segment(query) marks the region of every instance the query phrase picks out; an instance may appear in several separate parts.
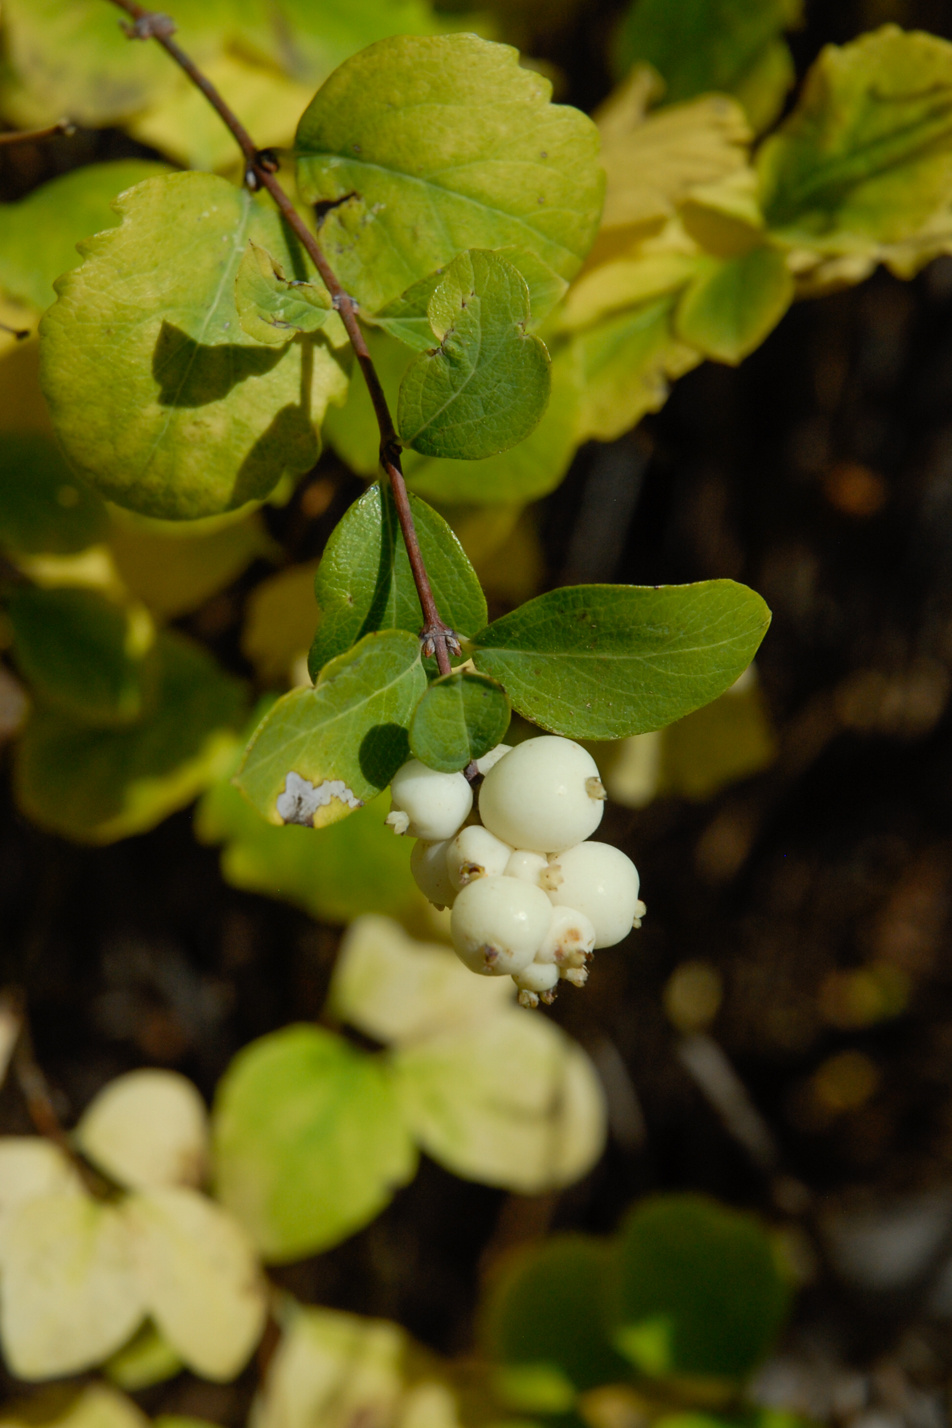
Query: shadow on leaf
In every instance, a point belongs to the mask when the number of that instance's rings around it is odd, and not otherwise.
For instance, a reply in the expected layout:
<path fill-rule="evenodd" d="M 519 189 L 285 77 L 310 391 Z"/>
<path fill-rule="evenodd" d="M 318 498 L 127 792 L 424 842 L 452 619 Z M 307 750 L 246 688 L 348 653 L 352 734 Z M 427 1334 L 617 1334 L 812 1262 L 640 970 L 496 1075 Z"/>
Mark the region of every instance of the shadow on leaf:
<path fill-rule="evenodd" d="M 404 726 L 396 724 L 380 724 L 368 730 L 361 743 L 358 757 L 361 772 L 366 780 L 374 786 L 382 788 L 389 783 L 397 770 L 410 756 L 408 731 Z"/>
<path fill-rule="evenodd" d="M 159 403 L 164 406 L 199 407 L 225 398 L 235 385 L 250 377 L 266 374 L 281 360 L 285 349 L 232 344 L 206 345 L 197 342 L 172 324 L 163 321 L 154 349 L 152 365 L 153 376 L 160 386 Z"/>

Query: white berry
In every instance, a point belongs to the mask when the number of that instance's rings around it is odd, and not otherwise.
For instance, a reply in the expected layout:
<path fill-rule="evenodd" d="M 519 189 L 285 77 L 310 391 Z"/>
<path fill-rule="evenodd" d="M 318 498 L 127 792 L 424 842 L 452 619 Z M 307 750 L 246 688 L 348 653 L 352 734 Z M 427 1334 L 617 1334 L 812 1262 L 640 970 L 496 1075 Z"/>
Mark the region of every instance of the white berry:
<path fill-rule="evenodd" d="M 493 766 L 484 780 L 479 795 L 479 810 L 482 821 L 495 835 L 516 848 L 542 852 L 560 852 L 588 838 L 601 822 L 605 795 L 592 755 L 573 741 L 555 736 L 540 736 L 516 746 Z"/>
<path fill-rule="evenodd" d="M 420 839 L 415 842 L 410 857 L 410 870 L 418 886 L 428 900 L 438 908 L 451 907 L 456 897 L 456 890 L 448 877 L 446 856 L 450 840 L 442 840 L 434 842 Z"/>
<path fill-rule="evenodd" d="M 512 746 L 500 743 L 476 761 L 476 766 L 479 773 L 485 776 L 500 759 L 511 751 Z"/>
<path fill-rule="evenodd" d="M 396 772 L 391 785 L 392 810 L 386 822 L 396 830 L 431 842 L 454 837 L 471 810 L 473 801 L 472 788 L 463 773 L 443 773 L 431 769 L 416 759 L 411 759 Z"/>
<path fill-rule="evenodd" d="M 454 889 L 458 890 L 477 877 L 503 875 L 513 850 L 481 825 L 474 824 L 462 828 L 455 838 L 447 842 L 445 858 L 447 874 Z"/>
<path fill-rule="evenodd" d="M 512 851 L 505 869 L 505 875 L 529 882 L 538 886 L 542 885 L 540 879 L 548 870 L 549 866 L 547 858 L 543 854 L 529 850 L 517 849 Z"/>
<path fill-rule="evenodd" d="M 478 877 L 465 886 L 456 898 L 451 915 L 451 937 L 458 956 L 472 971 L 487 975 L 502 975 L 519 973 L 531 963 L 552 919 L 552 906 L 544 891 L 528 883 L 504 876 Z"/>
<path fill-rule="evenodd" d="M 536 955 L 536 961 L 542 964 L 553 964 L 557 967 L 583 967 L 596 946 L 596 933 L 591 921 L 586 915 L 569 906 L 558 905 L 554 909 L 552 921 Z"/>
<path fill-rule="evenodd" d="M 636 867 L 628 857 L 613 845 L 590 841 L 580 843 L 560 854 L 555 861 L 563 876 L 561 886 L 547 894 L 556 906 L 566 906 L 584 914 L 590 920 L 595 932 L 594 948 L 604 948 L 618 943 L 631 931 L 637 916 L 643 915 L 643 906 L 639 909 L 639 879 Z"/>

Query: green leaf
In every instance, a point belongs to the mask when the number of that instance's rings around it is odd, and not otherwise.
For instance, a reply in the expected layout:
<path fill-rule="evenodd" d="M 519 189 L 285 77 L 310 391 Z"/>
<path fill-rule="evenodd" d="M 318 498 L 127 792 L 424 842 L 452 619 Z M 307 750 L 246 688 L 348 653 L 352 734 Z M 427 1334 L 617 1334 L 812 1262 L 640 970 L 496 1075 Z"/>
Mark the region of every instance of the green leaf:
<path fill-rule="evenodd" d="M 235 281 L 235 300 L 242 330 L 257 341 L 272 345 L 285 345 L 298 332 L 313 332 L 323 325 L 332 307 L 330 295 L 321 284 L 287 279 L 281 265 L 262 247 L 250 241 L 239 266 Z"/>
<path fill-rule="evenodd" d="M 102 540 L 108 527 L 108 517 L 101 499 L 72 473 L 52 441 L 39 433 L 4 433 L 0 449 L 0 548 L 25 554 L 72 554 Z"/>
<path fill-rule="evenodd" d="M 59 297 L 41 324 L 41 379 L 60 439 L 72 464 L 111 501 L 153 515 L 183 520 L 218 513 L 265 497 L 283 475 L 297 475 L 313 466 L 319 450 L 316 430 L 328 401 L 342 398 L 347 382 L 331 343 L 332 325 L 307 340 L 268 350 L 242 332 L 235 303 L 234 279 L 250 238 L 266 247 L 287 270 L 306 274 L 276 215 L 247 193 L 210 174 L 180 173 L 151 179 L 126 192 L 119 201 L 122 223 L 82 245 L 86 261 L 58 284 Z M 147 269 L 142 268 L 142 253 L 151 254 Z"/>
<path fill-rule="evenodd" d="M 317 6 L 313 0 L 281 0 L 279 8 L 270 0 L 248 0 L 240 7 L 242 45 L 267 57 L 270 61 L 312 87 L 320 83 L 343 61 L 372 43 L 393 35 L 431 34 L 441 26 L 426 0 L 324 0 Z"/>
<path fill-rule="evenodd" d="M 483 1308 L 481 1339 L 489 1356 L 498 1363 L 519 1368 L 555 1369 L 568 1380 L 568 1387 L 581 1392 L 630 1378 L 630 1366 L 610 1345 L 605 1319 L 605 1287 L 609 1256 L 608 1243 L 584 1235 L 558 1236 L 542 1245 L 523 1250 L 514 1260 L 510 1260 L 493 1283 Z M 564 1331 L 567 1324 L 573 1326 L 570 1335 Z"/>
<path fill-rule="evenodd" d="M 775 1250 L 763 1227 L 753 1218 L 694 1195 L 671 1195 L 638 1205 L 621 1230 L 611 1260 L 616 1283 L 612 1314 L 616 1347 L 640 1369 L 650 1375 L 685 1374 L 742 1378 L 752 1371 L 770 1350 L 785 1317 L 789 1301 L 789 1287 L 779 1270 Z"/>
<path fill-rule="evenodd" d="M 295 823 L 318 829 L 343 817 L 382 790 L 408 755 L 407 725 L 426 683 L 418 639 L 403 630 L 390 629 L 366 635 L 354 648 L 326 665 L 315 688 L 297 688 L 278 701 L 255 732 L 234 781 L 256 809 L 272 824 Z"/>
<path fill-rule="evenodd" d="M 198 609 L 212 596 L 230 585 L 256 558 L 274 559 L 278 548 L 266 532 L 259 511 L 186 522 L 161 521 L 114 512 L 108 543 L 115 567 L 129 591 L 140 598 L 158 617 L 173 619 Z"/>
<path fill-rule="evenodd" d="M 375 484 L 348 510 L 328 541 L 315 581 L 315 594 L 322 616 L 309 657 L 309 667 L 314 678 L 327 661 L 343 653 L 366 634 L 374 630 L 399 629 L 418 635 L 423 617 L 390 488 Z M 486 619 L 486 603 L 480 584 L 460 544 L 445 520 L 419 498 L 409 497 L 420 547 L 438 609 L 453 629 L 464 635 L 473 633 Z"/>
<path fill-rule="evenodd" d="M 602 1152 L 605 1136 L 604 1097 L 594 1069 L 582 1049 L 552 1023 L 519 1008 L 507 1007 L 467 1025 L 434 1028 L 431 1034 L 391 1052 L 397 1092 L 407 1124 L 424 1151 L 455 1174 L 522 1194 L 537 1194 L 572 1183 L 590 1170 Z"/>
<path fill-rule="evenodd" d="M 51 709 L 36 708 L 17 746 L 14 773 L 16 798 L 22 811 L 40 826 L 80 842 L 105 843 L 151 828 L 174 810 L 187 805 L 215 776 L 222 757 L 233 745 L 233 729 L 241 723 L 245 710 L 244 686 L 223 672 L 204 650 L 173 632 L 159 634 L 156 642 L 157 686 L 145 718 L 127 729 L 94 729 L 77 726 L 74 720 Z"/>
<path fill-rule="evenodd" d="M 712 91 L 735 93 L 743 100 L 756 99 L 754 118 L 761 126 L 774 118 L 793 79 L 793 66 L 781 32 L 800 23 L 803 0 L 759 0 L 755 5 L 746 0 L 680 0 L 675 6 L 668 0 L 635 0 L 622 24 L 616 41 L 616 61 L 619 73 L 624 75 L 635 63 L 650 63 L 665 80 L 665 100 L 673 103 Z"/>
<path fill-rule="evenodd" d="M 830 253 L 862 252 L 912 237 L 930 221 L 948 210 L 952 167 L 952 43 L 920 32 L 906 34 L 889 24 L 842 47 L 826 46 L 809 73 L 796 109 L 757 154 L 764 212 L 769 226 L 788 241 Z"/>
<path fill-rule="evenodd" d="M 476 667 L 501 681 L 517 711 L 548 730 L 576 738 L 618 738 L 663 727 L 716 697 L 734 682 L 750 662 L 769 624 L 770 614 L 762 598 L 746 587 L 726 579 L 681 586 L 646 587 L 611 585 L 564 587 L 539 596 L 487 627 L 472 639 Z"/>
<path fill-rule="evenodd" d="M 440 502 L 474 505 L 511 504 L 537 500 L 555 488 L 566 474 L 577 446 L 576 429 L 578 417 L 579 395 L 575 369 L 569 347 L 564 345 L 554 352 L 550 368 L 551 395 L 547 408 L 533 431 L 521 442 L 507 451 L 480 461 L 422 457 L 413 452 L 405 453 L 404 470 L 411 489 Z"/>
<path fill-rule="evenodd" d="M 503 688 L 491 678 L 466 671 L 456 671 L 432 682 L 424 692 L 414 713 L 410 726 L 410 749 L 414 756 L 430 767 L 443 772 L 453 772 L 463 769 L 472 760 L 478 759 L 503 740 L 510 721 L 510 704 Z"/>
<path fill-rule="evenodd" d="M 205 793 L 196 812 L 195 829 L 199 842 L 224 844 L 221 855 L 222 875 L 234 887 L 289 901 L 324 923 L 344 923 L 364 912 L 386 913 L 406 919 L 420 907 L 420 896 L 409 872 L 410 840 L 395 838 L 384 822 L 387 799 L 375 801 L 346 818 L 317 831 L 292 825 L 278 828 L 264 820 L 225 777 Z"/>
<path fill-rule="evenodd" d="M 243 1223 L 266 1260 L 281 1262 L 311 1254 L 337 1243 L 368 1223 L 389 1201 L 395 1189 L 413 1178 L 417 1158 L 390 1082 L 379 1060 L 351 1047 L 339 1037 L 318 1027 L 291 1026 L 258 1040 L 238 1054 L 219 1084 L 213 1118 L 218 1193 L 225 1206 Z"/>
<path fill-rule="evenodd" d="M 145 160 L 126 159 L 84 166 L 50 180 L 19 201 L 0 207 L 0 288 L 10 296 L 25 301 L 42 311 L 54 301 L 53 280 L 80 263 L 75 245 L 92 234 L 119 222 L 112 204 L 117 195 L 141 181 L 168 171 L 165 165 Z"/>
<path fill-rule="evenodd" d="M 680 297 L 674 317 L 675 331 L 681 340 L 697 348 L 710 358 L 735 365 L 762 343 L 790 305 L 793 297 L 794 283 L 783 252 L 769 246 L 758 246 L 745 254 L 727 259 L 702 259 L 698 274 Z"/>
<path fill-rule="evenodd" d="M 114 14 L 95 0 L 8 0 L 4 5 L 5 57 L 15 80 L 4 103 L 14 121 L 27 126 L 51 123 L 64 116 L 90 128 L 111 124 L 137 111 L 176 85 L 176 71 L 155 43 L 130 43 Z M 217 48 L 223 8 L 216 0 L 183 0 L 175 7 L 179 41 L 199 63 Z"/>
<path fill-rule="evenodd" d="M 534 254 L 562 279 L 572 278 L 595 237 L 604 183 L 597 162 L 597 133 L 591 121 L 573 108 L 549 105 L 551 86 L 539 74 L 519 67 L 517 50 L 468 35 L 386 39 L 346 61 L 322 87 L 302 117 L 297 134 L 299 188 L 308 202 L 349 198 L 326 215 L 321 233 L 343 285 L 374 313 L 468 248 L 513 248 Z"/>
<path fill-rule="evenodd" d="M 131 1340 L 110 1357 L 102 1366 L 103 1373 L 113 1383 L 129 1392 L 135 1392 L 177 1376 L 185 1365 L 151 1322 L 147 1320 Z"/>
<path fill-rule="evenodd" d="M 156 636 L 150 617 L 141 607 L 119 605 L 94 590 L 64 586 L 50 589 L 23 585 L 11 591 L 7 604 L 18 668 L 46 704 L 84 724 L 103 727 L 133 723 L 142 716 L 153 672 L 146 658 Z"/>
<path fill-rule="evenodd" d="M 513 266 L 491 252 L 473 250 L 454 259 L 428 301 L 427 316 L 440 347 L 419 355 L 404 374 L 398 401 L 398 426 L 404 442 L 423 454 L 469 460 L 488 457 L 517 444 L 537 425 L 549 399 L 548 355 L 544 343 L 524 331 L 529 315 L 528 287 Z"/>

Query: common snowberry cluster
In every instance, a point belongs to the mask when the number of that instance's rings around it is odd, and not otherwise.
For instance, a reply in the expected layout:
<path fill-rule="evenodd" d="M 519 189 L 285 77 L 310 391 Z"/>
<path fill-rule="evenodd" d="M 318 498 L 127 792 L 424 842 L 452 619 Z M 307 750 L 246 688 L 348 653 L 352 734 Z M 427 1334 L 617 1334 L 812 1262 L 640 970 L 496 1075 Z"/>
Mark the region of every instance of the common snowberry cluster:
<path fill-rule="evenodd" d="M 524 1007 L 553 1002 L 560 979 L 583 986 L 593 950 L 618 944 L 644 916 L 637 871 L 630 859 L 613 845 L 589 840 L 601 822 L 606 794 L 592 756 L 576 742 L 556 736 L 539 736 L 514 747 L 499 745 L 476 763 L 481 779 L 476 810 L 472 785 L 462 773 L 440 773 L 413 759 L 402 766 L 392 781 L 392 810 L 386 822 L 398 833 L 416 837 L 410 866 L 419 888 L 437 908 L 451 907 L 451 937 L 458 956 L 469 969 L 483 975 L 512 975 Z"/>

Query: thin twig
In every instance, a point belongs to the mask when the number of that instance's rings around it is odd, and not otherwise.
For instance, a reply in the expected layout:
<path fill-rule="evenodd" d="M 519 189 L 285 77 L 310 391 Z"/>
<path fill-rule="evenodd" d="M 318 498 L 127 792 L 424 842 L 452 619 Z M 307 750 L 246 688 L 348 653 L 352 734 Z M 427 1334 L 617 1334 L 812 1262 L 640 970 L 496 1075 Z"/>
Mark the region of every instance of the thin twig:
<path fill-rule="evenodd" d="M 459 655 L 461 646 L 454 632 L 440 617 L 419 545 L 400 461 L 400 444 L 386 398 L 357 317 L 357 303 L 344 290 L 319 245 L 276 177 L 278 161 L 273 151 L 258 149 L 242 124 L 220 93 L 174 40 L 175 24 L 167 15 L 150 12 L 133 0 L 110 0 L 133 19 L 133 24 L 125 27 L 131 39 L 156 39 L 213 106 L 239 146 L 245 165 L 245 184 L 252 189 L 265 188 L 315 265 L 340 316 L 362 372 L 372 402 L 380 434 L 380 461 L 390 484 L 424 620 L 421 636 L 425 655 L 435 656 L 441 675 L 451 672 L 450 654 Z"/>
<path fill-rule="evenodd" d="M 23 329 L 15 328 L 4 322 L 0 321 L 0 330 L 12 336 L 18 341 L 24 340 L 30 336 L 31 332 L 29 328 Z"/>
<path fill-rule="evenodd" d="M 13 1071 L 25 1102 L 28 1114 L 37 1132 L 57 1146 L 81 1178 L 87 1189 L 96 1194 L 101 1193 L 102 1183 L 77 1154 L 68 1136 L 60 1123 L 46 1078 L 35 1057 L 23 994 L 8 993 L 7 998 L 8 1007 L 18 1022 L 17 1038 L 11 1061 Z"/>
<path fill-rule="evenodd" d="M 12 131 L 0 133 L 0 147 L 10 146 L 41 141 L 48 138 L 60 135 L 69 136 L 76 132 L 76 126 L 70 119 L 62 118 L 52 125 L 39 129 L 27 131 Z"/>

